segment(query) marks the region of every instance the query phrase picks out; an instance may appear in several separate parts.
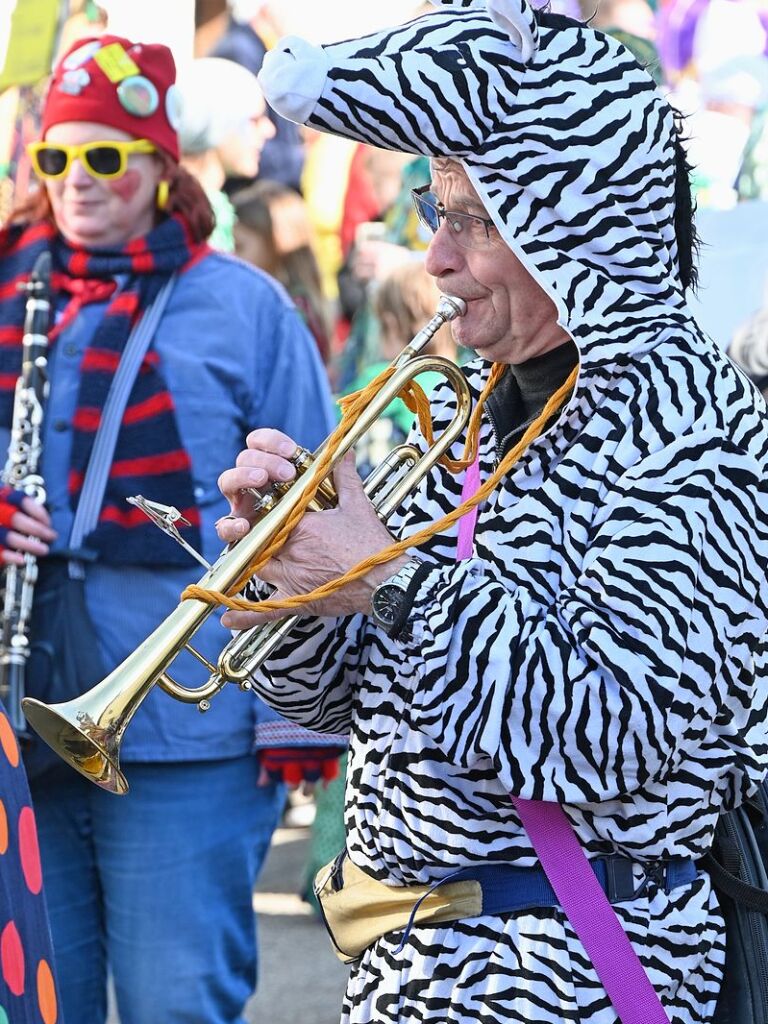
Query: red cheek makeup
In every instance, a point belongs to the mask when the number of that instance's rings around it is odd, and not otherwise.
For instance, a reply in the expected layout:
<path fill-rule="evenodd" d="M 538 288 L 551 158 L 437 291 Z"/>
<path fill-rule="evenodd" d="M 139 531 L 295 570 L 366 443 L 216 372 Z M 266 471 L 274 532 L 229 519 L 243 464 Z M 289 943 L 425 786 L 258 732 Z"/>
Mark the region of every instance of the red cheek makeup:
<path fill-rule="evenodd" d="M 139 189 L 141 182 L 141 175 L 139 171 L 132 169 L 128 169 L 121 177 L 108 183 L 110 190 L 125 202 L 130 201 Z"/>

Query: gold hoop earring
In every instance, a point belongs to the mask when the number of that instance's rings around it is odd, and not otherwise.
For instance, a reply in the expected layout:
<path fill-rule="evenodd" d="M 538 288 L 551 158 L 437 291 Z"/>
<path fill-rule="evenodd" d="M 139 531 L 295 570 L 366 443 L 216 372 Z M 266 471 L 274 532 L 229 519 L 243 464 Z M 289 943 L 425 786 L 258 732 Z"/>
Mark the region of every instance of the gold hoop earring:
<path fill-rule="evenodd" d="M 165 180 L 160 180 L 157 187 L 156 205 L 159 210 L 163 210 L 167 207 L 169 199 L 169 193 L 170 189 L 169 182 Z"/>

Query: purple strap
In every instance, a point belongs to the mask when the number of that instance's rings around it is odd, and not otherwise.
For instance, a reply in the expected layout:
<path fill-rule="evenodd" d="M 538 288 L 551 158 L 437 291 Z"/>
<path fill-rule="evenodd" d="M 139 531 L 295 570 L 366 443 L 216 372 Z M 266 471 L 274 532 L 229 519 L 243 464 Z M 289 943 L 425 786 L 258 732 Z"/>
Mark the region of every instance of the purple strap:
<path fill-rule="evenodd" d="M 591 960 L 622 1024 L 670 1024 L 669 1019 L 613 908 L 590 866 L 571 824 L 559 804 L 510 797 L 542 866 L 573 928 Z M 478 512 L 477 506 L 462 517 L 459 523 L 457 561 L 471 557 Z M 476 493 L 480 483 L 479 463 L 477 459 L 467 471 L 461 497 L 462 503 Z"/>
<path fill-rule="evenodd" d="M 461 561 L 471 557 L 473 552 L 473 544 L 479 508 L 476 504 L 472 509 L 465 513 L 459 521 L 456 561 Z M 460 504 L 469 499 L 479 490 L 480 481 L 479 461 L 477 457 L 467 470 L 461 496 Z"/>

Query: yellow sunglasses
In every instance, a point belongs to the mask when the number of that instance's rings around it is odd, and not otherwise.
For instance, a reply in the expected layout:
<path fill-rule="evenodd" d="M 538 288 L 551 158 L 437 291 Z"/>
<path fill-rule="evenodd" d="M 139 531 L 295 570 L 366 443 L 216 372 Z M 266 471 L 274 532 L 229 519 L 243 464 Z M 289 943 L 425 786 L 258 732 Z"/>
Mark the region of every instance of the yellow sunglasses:
<path fill-rule="evenodd" d="M 77 145 L 58 144 L 44 141 L 28 144 L 26 148 L 36 174 L 42 179 L 59 179 L 66 175 L 74 159 L 79 159 L 85 170 L 93 177 L 99 179 L 112 179 L 121 177 L 126 172 L 128 156 L 133 153 L 152 153 L 157 149 L 147 138 L 129 141 L 95 141 Z"/>

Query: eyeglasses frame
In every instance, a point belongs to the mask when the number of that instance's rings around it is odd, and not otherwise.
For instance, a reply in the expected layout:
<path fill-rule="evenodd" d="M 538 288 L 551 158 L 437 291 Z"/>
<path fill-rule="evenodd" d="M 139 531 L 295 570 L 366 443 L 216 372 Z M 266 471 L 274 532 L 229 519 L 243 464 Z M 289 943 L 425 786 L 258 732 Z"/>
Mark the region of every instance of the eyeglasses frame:
<path fill-rule="evenodd" d="M 491 229 L 496 227 L 494 223 L 490 218 L 485 218 L 479 215 L 458 211 L 448 210 L 435 196 L 435 203 L 424 198 L 427 193 L 433 195 L 431 185 L 428 184 L 411 190 L 411 196 L 419 220 L 434 236 L 440 228 L 442 222 L 447 221 L 452 217 L 456 217 L 482 223 L 485 230 L 485 236 L 488 242 L 491 238 Z M 433 229 L 423 216 L 419 204 L 424 203 L 434 209 L 437 216 L 437 228 Z M 452 233 L 452 237 L 464 248 L 472 248 L 472 246 L 463 246 L 457 234 Z"/>
<path fill-rule="evenodd" d="M 149 139 L 137 139 L 135 140 L 103 140 L 77 144 L 54 143 L 47 141 L 40 141 L 27 144 L 26 149 L 31 161 L 36 175 L 43 180 L 59 180 L 67 175 L 74 159 L 80 159 L 81 155 L 91 149 L 106 147 L 113 147 L 119 152 L 120 166 L 116 172 L 107 174 L 97 172 L 85 161 L 81 160 L 82 166 L 90 176 L 98 180 L 113 180 L 122 177 L 127 170 L 128 158 L 133 153 L 149 154 L 157 151 L 156 147 Z M 57 174 L 47 174 L 40 168 L 38 154 L 45 149 L 56 149 L 66 152 L 66 161 L 63 170 Z"/>

